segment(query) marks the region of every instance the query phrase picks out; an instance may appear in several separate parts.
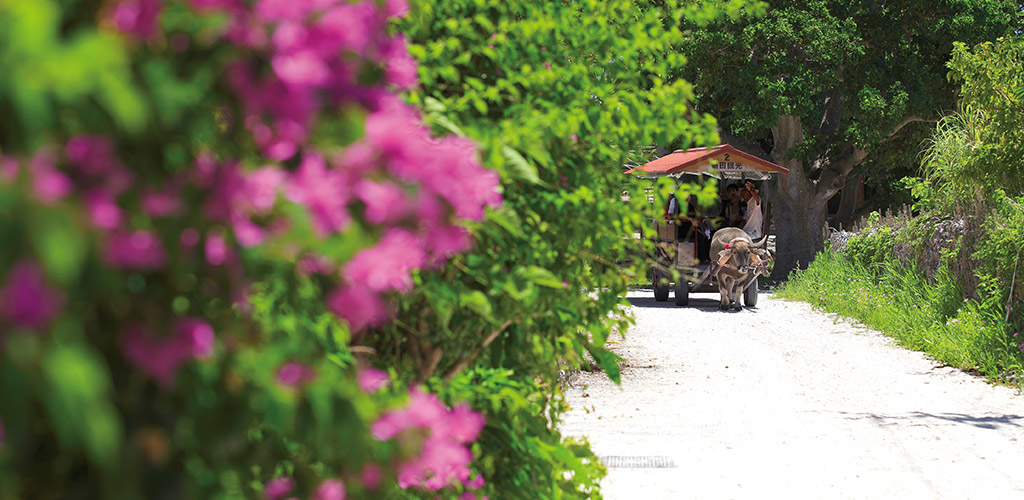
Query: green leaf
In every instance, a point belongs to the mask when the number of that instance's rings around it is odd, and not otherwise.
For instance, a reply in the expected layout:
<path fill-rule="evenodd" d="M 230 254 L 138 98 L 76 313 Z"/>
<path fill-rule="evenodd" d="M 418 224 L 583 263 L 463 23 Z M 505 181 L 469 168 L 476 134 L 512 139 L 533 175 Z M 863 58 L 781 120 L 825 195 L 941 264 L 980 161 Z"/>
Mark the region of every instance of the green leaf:
<path fill-rule="evenodd" d="M 522 226 L 522 222 L 515 210 L 509 205 L 503 205 L 500 209 L 491 211 L 488 216 L 489 220 L 495 222 L 514 236 L 521 237 L 525 235 Z"/>
<path fill-rule="evenodd" d="M 530 266 L 524 269 L 523 273 L 526 278 L 537 285 L 553 288 L 564 288 L 562 280 L 549 270 L 538 266 Z"/>
<path fill-rule="evenodd" d="M 492 307 L 487 297 L 483 292 L 476 290 L 460 294 L 460 302 L 462 306 L 466 307 L 480 315 L 486 318 L 490 318 L 492 311 Z"/>
<path fill-rule="evenodd" d="M 516 179 L 523 180 L 533 184 L 541 184 L 537 169 L 529 161 L 513 148 L 505 144 L 502 148 L 502 152 L 507 161 L 509 175 Z"/>
<path fill-rule="evenodd" d="M 48 272 L 56 281 L 63 285 L 69 285 L 78 277 L 82 263 L 87 253 L 87 243 L 82 230 L 76 224 L 72 215 L 68 212 L 48 211 L 40 215 L 31 234 L 33 246 Z"/>
<path fill-rule="evenodd" d="M 47 396 L 50 417 L 63 443 L 74 447 L 82 444 L 93 463 L 106 467 L 116 464 L 121 445 L 121 426 L 117 414 L 108 398 L 109 388 L 109 378 L 101 357 L 84 346 L 71 344 L 57 346 L 44 361 L 44 369 L 51 386 Z"/>
<path fill-rule="evenodd" d="M 588 344 L 587 349 L 610 379 L 617 384 L 620 383 L 620 372 L 619 363 L 623 359 L 607 349 Z"/>

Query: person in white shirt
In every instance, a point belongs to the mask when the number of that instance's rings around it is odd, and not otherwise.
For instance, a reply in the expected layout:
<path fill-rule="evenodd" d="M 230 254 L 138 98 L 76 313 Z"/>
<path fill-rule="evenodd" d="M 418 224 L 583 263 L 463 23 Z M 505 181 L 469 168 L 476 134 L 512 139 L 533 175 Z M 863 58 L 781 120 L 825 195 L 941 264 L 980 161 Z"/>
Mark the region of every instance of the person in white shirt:
<path fill-rule="evenodd" d="M 746 219 L 742 228 L 754 241 L 762 237 L 762 230 L 763 220 L 761 210 L 761 201 L 752 182 L 747 181 L 741 191 L 741 196 L 746 202 Z"/>

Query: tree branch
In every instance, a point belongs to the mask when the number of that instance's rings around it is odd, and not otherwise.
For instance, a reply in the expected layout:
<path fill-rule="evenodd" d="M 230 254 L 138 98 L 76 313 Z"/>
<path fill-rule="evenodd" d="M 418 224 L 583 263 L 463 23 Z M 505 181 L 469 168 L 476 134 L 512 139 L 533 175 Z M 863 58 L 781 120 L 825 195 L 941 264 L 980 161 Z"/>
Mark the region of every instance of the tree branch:
<path fill-rule="evenodd" d="M 907 125 L 911 123 L 918 122 L 923 122 L 936 123 L 942 118 L 936 119 L 928 119 L 918 116 L 911 116 L 905 118 L 894 127 L 892 131 L 888 135 L 888 137 L 892 137 L 896 135 L 899 131 Z M 947 114 L 946 116 L 951 116 Z"/>
<path fill-rule="evenodd" d="M 478 357 L 481 352 L 485 349 L 501 334 L 513 323 L 511 319 L 505 321 L 499 328 L 491 332 L 469 357 L 459 362 L 449 370 L 444 377 L 445 382 L 449 382 L 459 373 L 467 367 Z"/>
<path fill-rule="evenodd" d="M 817 193 L 819 198 L 827 200 L 833 196 L 844 186 L 846 177 L 853 169 L 857 165 L 867 156 L 867 152 L 851 144 L 841 156 L 830 162 L 817 181 Z"/>
<path fill-rule="evenodd" d="M 822 135 L 833 135 L 837 133 L 841 117 L 841 108 L 845 101 L 845 97 L 840 89 L 837 86 L 826 99 L 825 107 L 819 127 L 819 133 Z"/>

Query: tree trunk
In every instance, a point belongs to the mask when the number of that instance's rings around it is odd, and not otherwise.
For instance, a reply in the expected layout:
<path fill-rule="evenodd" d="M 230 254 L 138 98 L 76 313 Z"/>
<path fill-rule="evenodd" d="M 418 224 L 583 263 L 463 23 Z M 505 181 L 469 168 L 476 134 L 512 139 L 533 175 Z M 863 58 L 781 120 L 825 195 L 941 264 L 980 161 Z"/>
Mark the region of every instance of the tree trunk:
<path fill-rule="evenodd" d="M 849 175 L 841 192 L 840 206 L 836 218 L 836 225 L 848 229 L 852 226 L 860 191 L 860 184 L 863 178 L 863 175 Z"/>
<path fill-rule="evenodd" d="M 776 229 L 776 254 L 772 277 L 776 279 L 785 279 L 793 269 L 806 267 L 825 245 L 827 201 L 843 187 L 847 176 L 854 166 L 864 159 L 866 152 L 850 145 L 840 154 L 834 157 L 821 157 L 815 162 L 823 169 L 815 182 L 810 179 L 803 161 L 790 158 L 790 152 L 804 141 L 801 118 L 793 116 L 781 116 L 772 130 L 774 144 L 772 155 L 774 162 L 789 169 L 790 173 L 777 175 L 777 187 L 773 201 Z"/>
<path fill-rule="evenodd" d="M 792 270 L 806 267 L 813 259 L 816 254 L 824 248 L 824 233 L 827 205 L 818 198 L 813 189 L 797 189 L 782 196 L 785 190 L 780 189 L 775 199 L 774 210 L 776 233 L 776 252 L 772 275 L 772 279 L 785 279 Z"/>

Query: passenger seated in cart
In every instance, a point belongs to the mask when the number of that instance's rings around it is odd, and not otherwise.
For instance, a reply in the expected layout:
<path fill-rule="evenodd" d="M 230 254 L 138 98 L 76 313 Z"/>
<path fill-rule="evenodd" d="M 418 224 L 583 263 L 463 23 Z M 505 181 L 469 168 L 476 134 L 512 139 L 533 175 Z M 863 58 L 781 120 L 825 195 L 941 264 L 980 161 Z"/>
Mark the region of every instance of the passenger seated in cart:
<path fill-rule="evenodd" d="M 677 227 L 676 241 L 696 241 L 697 257 L 701 262 L 706 262 L 710 259 L 709 255 L 711 242 L 711 236 L 715 229 L 717 220 L 706 217 L 697 202 L 696 196 L 691 195 L 683 207 L 678 201 L 676 197 L 671 195 L 664 211 L 664 218 L 669 224 L 673 224 Z"/>
<path fill-rule="evenodd" d="M 698 204 L 696 196 L 691 195 L 687 201 L 687 210 L 685 219 L 687 223 L 687 232 L 681 234 L 680 240 L 691 241 L 691 236 L 696 240 L 697 257 L 700 262 L 705 262 L 710 260 L 709 256 L 711 241 L 711 235 L 715 229 L 715 220 L 706 216 L 705 212 Z M 715 214 L 716 210 L 712 207 L 711 212 Z M 679 229 L 682 231 L 682 225 Z"/>
<path fill-rule="evenodd" d="M 670 197 L 664 212 L 664 219 L 668 224 L 675 225 L 677 229 L 675 236 L 677 241 L 683 240 L 688 237 L 692 228 L 692 224 L 690 218 L 681 214 L 682 210 L 679 201 L 673 193 Z"/>
<path fill-rule="evenodd" d="M 739 184 L 733 183 L 727 187 L 722 201 L 723 205 L 723 209 L 721 213 L 722 222 L 720 227 L 740 227 L 743 217 L 741 199 L 739 193 Z"/>

